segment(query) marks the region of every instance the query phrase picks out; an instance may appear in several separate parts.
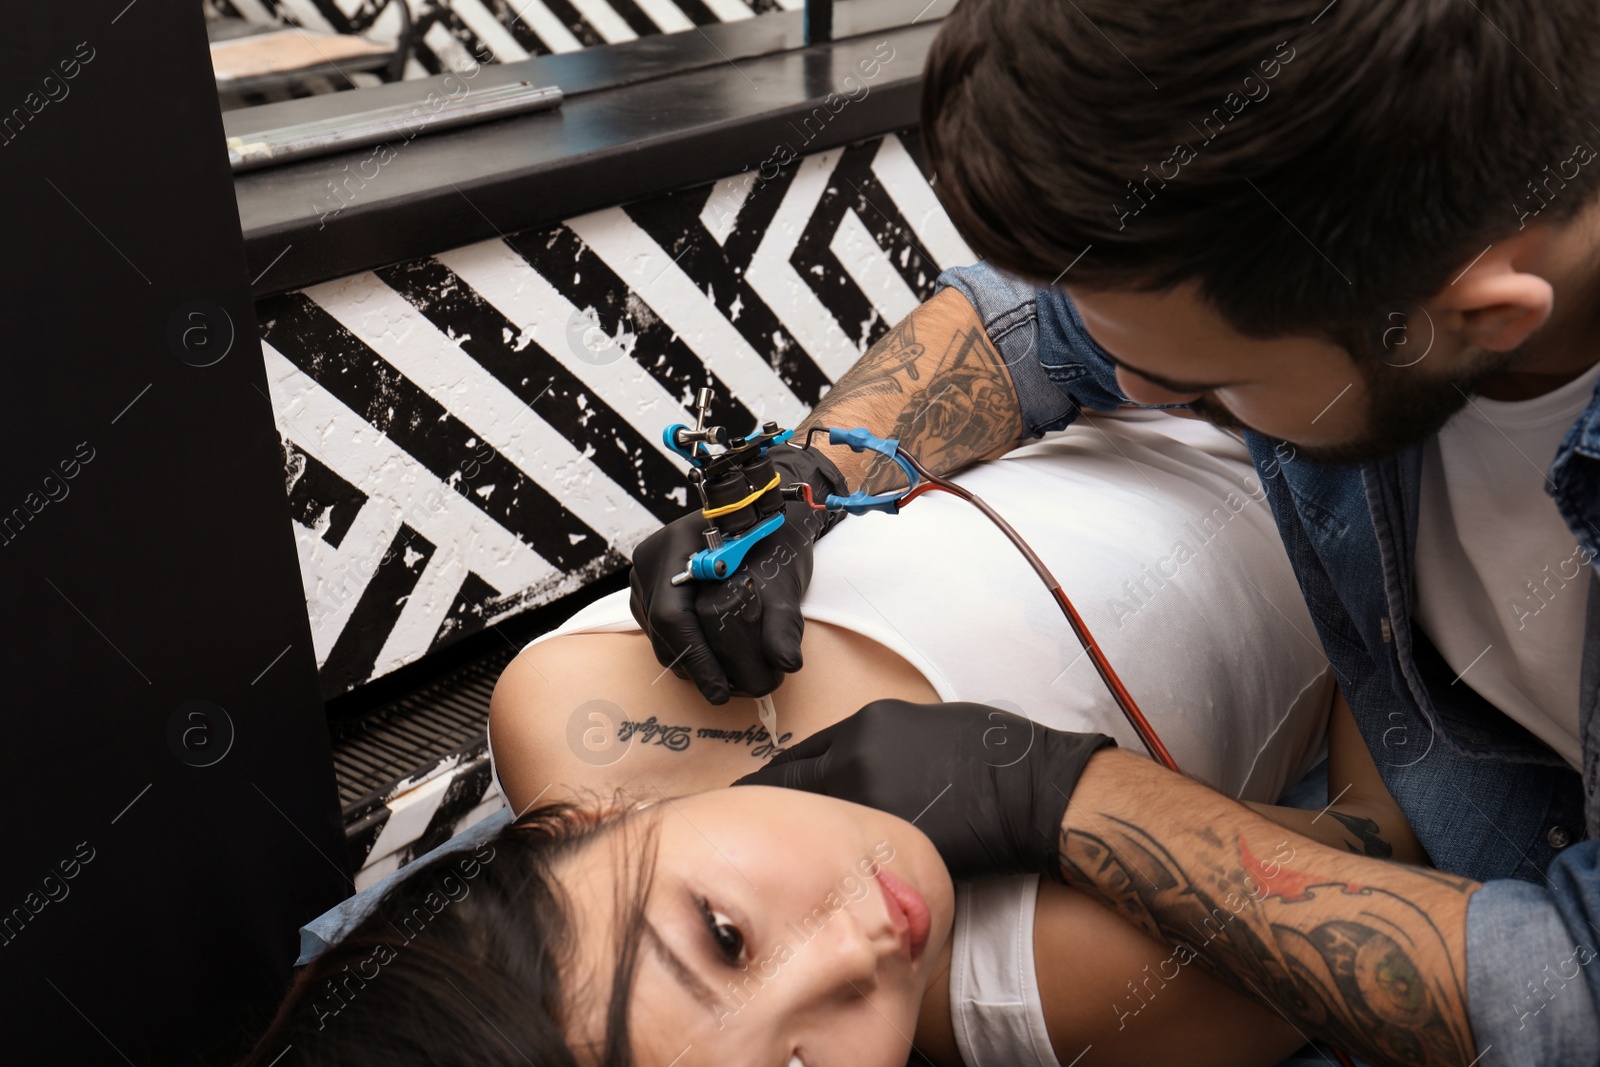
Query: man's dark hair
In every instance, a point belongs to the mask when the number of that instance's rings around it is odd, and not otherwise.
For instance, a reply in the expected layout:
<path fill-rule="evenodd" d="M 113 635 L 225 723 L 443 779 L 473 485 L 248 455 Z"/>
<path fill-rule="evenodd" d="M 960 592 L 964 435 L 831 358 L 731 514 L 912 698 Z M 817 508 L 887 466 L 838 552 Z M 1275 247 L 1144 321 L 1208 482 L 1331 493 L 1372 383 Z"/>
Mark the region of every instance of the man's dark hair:
<path fill-rule="evenodd" d="M 1600 3 L 1581 0 L 963 0 L 947 18 L 929 56 L 923 90 L 923 131 L 940 200 L 975 251 L 1003 269 L 1032 279 L 1094 288 L 1157 291 L 1188 281 L 1241 333 L 1259 338 L 1306 332 L 1348 338 L 1393 309 L 1434 295 L 1490 243 L 1531 224 L 1567 221 L 1600 189 L 1600 44 Z"/>

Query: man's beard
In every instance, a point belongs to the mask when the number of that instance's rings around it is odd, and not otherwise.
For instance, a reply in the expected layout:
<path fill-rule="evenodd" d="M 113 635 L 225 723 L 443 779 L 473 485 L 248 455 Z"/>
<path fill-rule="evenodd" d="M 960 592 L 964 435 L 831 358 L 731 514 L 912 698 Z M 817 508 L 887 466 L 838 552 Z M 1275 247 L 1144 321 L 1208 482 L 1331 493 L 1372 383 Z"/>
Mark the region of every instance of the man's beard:
<path fill-rule="evenodd" d="M 1307 446 L 1291 441 L 1297 455 L 1317 463 L 1354 466 L 1377 461 L 1422 443 L 1436 434 L 1465 405 L 1485 380 L 1519 359 L 1519 351 L 1497 352 L 1475 348 L 1471 368 L 1440 379 L 1423 373 L 1420 365 L 1397 366 L 1372 353 L 1351 353 L 1364 381 L 1369 402 L 1365 429 L 1353 440 L 1333 445 Z M 1188 405 L 1197 415 L 1222 429 L 1251 429 L 1209 396 L 1202 396 Z"/>

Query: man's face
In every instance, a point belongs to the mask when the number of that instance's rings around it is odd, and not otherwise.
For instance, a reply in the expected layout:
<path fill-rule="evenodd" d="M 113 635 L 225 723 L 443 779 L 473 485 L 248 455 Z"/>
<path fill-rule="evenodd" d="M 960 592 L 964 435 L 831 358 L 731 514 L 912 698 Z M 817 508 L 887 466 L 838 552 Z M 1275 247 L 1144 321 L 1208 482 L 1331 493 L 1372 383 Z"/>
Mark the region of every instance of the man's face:
<path fill-rule="evenodd" d="M 1067 290 L 1093 339 L 1116 361 L 1118 384 L 1128 399 L 1141 404 L 1188 404 L 1197 414 L 1221 428 L 1243 427 L 1293 443 L 1304 457 L 1320 462 L 1353 464 L 1378 459 L 1429 438 L 1458 410 L 1486 377 L 1516 361 L 1517 351 L 1496 352 L 1474 347 L 1433 328 L 1427 313 L 1418 308 L 1409 319 L 1396 316 L 1390 325 L 1378 324 L 1359 359 L 1333 341 L 1304 335 L 1259 340 L 1238 334 L 1187 284 L 1162 293 Z"/>

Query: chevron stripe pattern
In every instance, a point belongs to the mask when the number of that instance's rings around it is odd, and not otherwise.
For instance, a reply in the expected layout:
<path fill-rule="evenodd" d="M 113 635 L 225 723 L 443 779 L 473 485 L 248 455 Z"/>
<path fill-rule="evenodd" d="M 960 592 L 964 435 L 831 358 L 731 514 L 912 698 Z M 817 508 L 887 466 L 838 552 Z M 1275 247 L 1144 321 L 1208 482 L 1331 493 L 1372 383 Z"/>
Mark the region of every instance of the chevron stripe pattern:
<path fill-rule="evenodd" d="M 886 329 L 930 294 L 939 269 L 972 260 L 927 183 L 914 130 L 800 158 L 769 181 L 743 175 L 261 300 L 257 308 L 273 404 L 283 444 L 291 509 L 324 695 L 339 695 L 517 611 L 548 602 L 624 566 L 638 540 L 690 509 L 686 466 L 660 439 L 667 424 L 694 421 L 689 409 L 700 386 L 716 390 L 712 419 L 744 433 L 769 419 L 792 426 Z"/>

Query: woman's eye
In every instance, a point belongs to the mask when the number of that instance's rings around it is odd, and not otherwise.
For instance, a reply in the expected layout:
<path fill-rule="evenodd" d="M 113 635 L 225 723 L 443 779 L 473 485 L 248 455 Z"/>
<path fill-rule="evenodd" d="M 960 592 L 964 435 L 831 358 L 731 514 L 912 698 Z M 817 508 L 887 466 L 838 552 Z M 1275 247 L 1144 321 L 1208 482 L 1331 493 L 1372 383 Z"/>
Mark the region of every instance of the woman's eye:
<path fill-rule="evenodd" d="M 708 902 L 702 899 L 700 905 L 709 932 L 719 954 L 729 965 L 736 965 L 744 952 L 744 937 L 730 918 L 724 914 L 713 909 Z"/>

